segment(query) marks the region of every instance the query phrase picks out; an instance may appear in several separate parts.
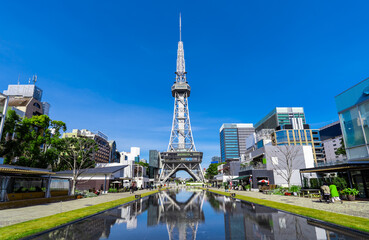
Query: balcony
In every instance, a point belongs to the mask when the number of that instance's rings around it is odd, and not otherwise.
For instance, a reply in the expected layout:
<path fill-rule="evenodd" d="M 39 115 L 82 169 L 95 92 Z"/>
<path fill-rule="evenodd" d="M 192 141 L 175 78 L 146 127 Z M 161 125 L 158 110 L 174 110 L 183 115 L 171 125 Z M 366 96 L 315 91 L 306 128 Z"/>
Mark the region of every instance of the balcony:
<path fill-rule="evenodd" d="M 337 161 L 323 162 L 318 162 L 317 165 L 315 164 L 316 166 L 314 167 L 320 167 L 333 166 L 343 164 L 347 164 L 348 162 L 347 158 L 346 160 Z"/>
<path fill-rule="evenodd" d="M 241 166 L 240 171 L 255 170 L 265 170 L 267 169 L 266 164 L 258 163 L 257 164 L 253 164 L 248 166 Z"/>

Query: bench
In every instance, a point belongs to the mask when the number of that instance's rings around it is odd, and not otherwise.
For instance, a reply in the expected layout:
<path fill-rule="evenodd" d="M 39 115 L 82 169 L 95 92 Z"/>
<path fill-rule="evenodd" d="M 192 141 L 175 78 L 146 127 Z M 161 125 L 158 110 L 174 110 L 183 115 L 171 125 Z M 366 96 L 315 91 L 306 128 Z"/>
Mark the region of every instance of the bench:
<path fill-rule="evenodd" d="M 301 193 L 304 198 L 305 196 L 305 194 L 308 198 L 319 197 L 320 197 L 320 189 L 301 189 L 300 191 L 300 195 Z"/>

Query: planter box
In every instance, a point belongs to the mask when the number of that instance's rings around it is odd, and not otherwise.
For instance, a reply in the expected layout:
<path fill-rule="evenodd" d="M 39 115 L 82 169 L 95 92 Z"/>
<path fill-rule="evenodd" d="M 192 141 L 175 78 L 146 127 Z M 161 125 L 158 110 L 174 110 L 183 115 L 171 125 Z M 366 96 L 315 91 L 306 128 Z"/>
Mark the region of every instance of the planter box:
<path fill-rule="evenodd" d="M 28 199 L 43 198 L 45 197 L 45 193 L 43 192 L 30 192 L 26 193 L 9 193 L 8 196 L 9 201 L 20 200 Z"/>
<path fill-rule="evenodd" d="M 52 197 L 57 196 L 68 196 L 68 190 L 62 190 L 64 191 L 58 190 L 60 191 L 54 190 L 56 191 L 50 191 Z"/>
<path fill-rule="evenodd" d="M 355 201 L 355 196 L 353 195 L 347 195 L 347 199 L 350 201 Z"/>

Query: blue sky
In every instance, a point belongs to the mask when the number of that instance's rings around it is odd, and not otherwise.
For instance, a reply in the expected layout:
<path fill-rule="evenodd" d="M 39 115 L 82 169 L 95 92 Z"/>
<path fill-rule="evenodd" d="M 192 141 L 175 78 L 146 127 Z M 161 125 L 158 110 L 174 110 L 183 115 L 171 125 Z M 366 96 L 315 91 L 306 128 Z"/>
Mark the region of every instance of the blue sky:
<path fill-rule="evenodd" d="M 289 106 L 304 107 L 307 121 L 315 129 L 338 119 L 334 101 L 334 96 L 369 76 L 369 13 L 369 1 L 217 1 L 204 1 L 4 1 L 0 9 L 0 89 L 5 90 L 8 84 L 16 84 L 19 73 L 22 84 L 35 72 L 39 79 L 37 85 L 44 90 L 43 100 L 51 103 L 51 118 L 66 121 L 69 130 L 76 128 L 85 128 L 95 131 L 99 130 L 117 141 L 119 150 L 128 151 L 131 146 L 142 147 L 142 157 L 148 159 L 148 149 L 166 150 L 169 139 L 173 110 L 173 99 L 169 90 L 174 80 L 178 35 L 178 14 L 182 11 L 182 38 L 184 43 L 187 77 L 192 89 L 189 105 L 194 137 L 197 149 L 204 152 L 204 166 L 208 165 L 212 156 L 219 155 L 219 129 L 222 123 L 255 123 L 276 106 Z"/>

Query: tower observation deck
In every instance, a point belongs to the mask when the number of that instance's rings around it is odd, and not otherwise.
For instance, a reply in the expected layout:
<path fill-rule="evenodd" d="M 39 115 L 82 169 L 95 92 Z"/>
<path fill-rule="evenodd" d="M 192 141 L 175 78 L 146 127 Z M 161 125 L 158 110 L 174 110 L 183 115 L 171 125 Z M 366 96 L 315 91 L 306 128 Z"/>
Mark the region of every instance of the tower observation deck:
<path fill-rule="evenodd" d="M 183 170 L 187 172 L 197 181 L 204 181 L 204 176 L 201 167 L 203 152 L 197 152 L 194 142 L 191 127 L 188 105 L 188 98 L 191 92 L 191 88 L 188 83 L 186 76 L 183 43 L 181 39 L 181 16 L 179 21 L 180 33 L 180 40 L 178 43 L 176 73 L 176 80 L 171 88 L 172 95 L 175 99 L 174 104 L 174 112 L 170 139 L 167 152 L 161 152 L 162 166 L 162 171 L 159 179 L 164 182 L 178 171 Z"/>

